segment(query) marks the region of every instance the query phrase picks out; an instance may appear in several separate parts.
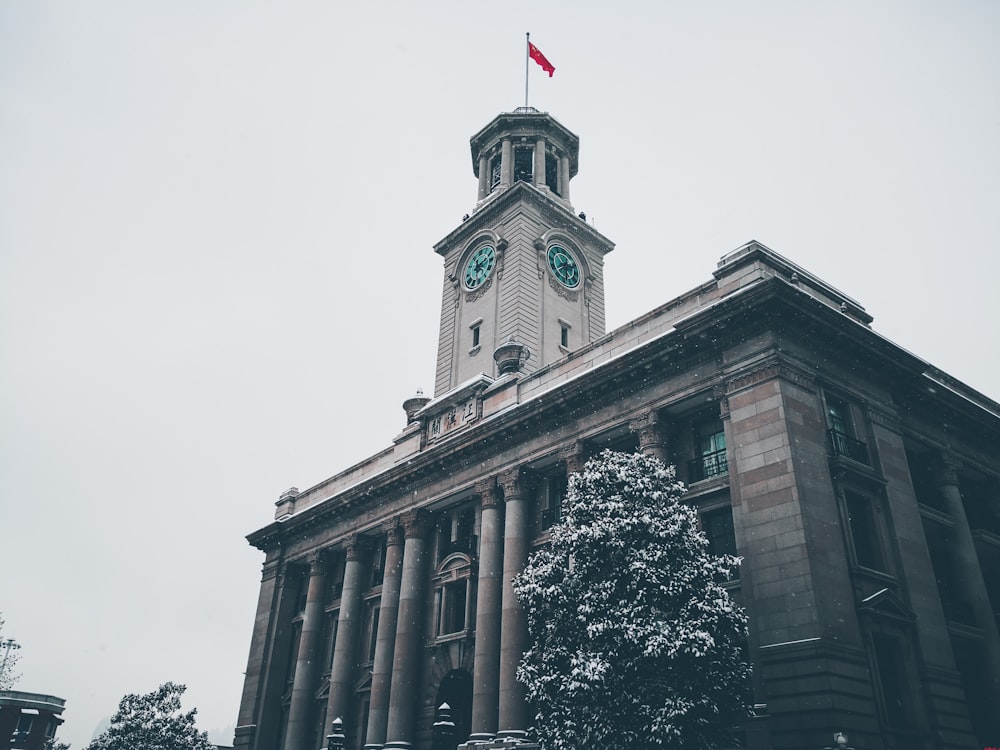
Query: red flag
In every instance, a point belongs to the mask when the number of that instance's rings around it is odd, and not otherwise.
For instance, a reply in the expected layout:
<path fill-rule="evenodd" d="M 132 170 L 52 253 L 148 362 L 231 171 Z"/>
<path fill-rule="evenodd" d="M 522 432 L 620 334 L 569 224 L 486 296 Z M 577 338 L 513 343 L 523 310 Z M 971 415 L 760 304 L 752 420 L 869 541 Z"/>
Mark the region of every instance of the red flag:
<path fill-rule="evenodd" d="M 542 67 L 544 71 L 548 73 L 551 78 L 555 70 L 555 68 L 535 45 L 529 41 L 529 57 Z"/>

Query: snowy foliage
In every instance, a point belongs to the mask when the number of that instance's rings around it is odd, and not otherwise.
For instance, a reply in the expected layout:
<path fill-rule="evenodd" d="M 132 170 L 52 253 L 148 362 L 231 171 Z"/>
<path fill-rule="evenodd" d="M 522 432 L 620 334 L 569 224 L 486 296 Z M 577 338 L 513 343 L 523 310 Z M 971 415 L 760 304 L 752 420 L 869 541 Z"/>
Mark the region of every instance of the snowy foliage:
<path fill-rule="evenodd" d="M 187 687 L 167 681 L 152 693 L 141 695 L 130 694 L 123 697 L 109 727 L 89 744 L 87 750 L 183 750 L 214 750 L 214 746 L 208 741 L 206 733 L 198 731 L 195 726 L 196 708 L 182 714 L 180 698 Z"/>
<path fill-rule="evenodd" d="M 562 523 L 552 528 L 549 546 L 534 553 L 514 585 L 526 612 L 531 644 L 517 672 L 537 712 L 536 729 L 546 750 L 665 748 L 710 748 L 731 742 L 729 730 L 747 715 L 750 670 L 742 650 L 747 628 L 745 615 L 720 583 L 738 564 L 737 558 L 712 556 L 693 509 L 680 501 L 686 489 L 674 478 L 674 470 L 651 457 L 606 451 L 570 477 Z"/>
<path fill-rule="evenodd" d="M 21 647 L 8 638 L 3 638 L 3 627 L 5 622 L 0 611 L 0 642 L 6 641 L 10 642 L 0 646 L 0 690 L 11 690 L 21 676 L 16 671 L 16 666 L 20 658 L 17 650 Z"/>

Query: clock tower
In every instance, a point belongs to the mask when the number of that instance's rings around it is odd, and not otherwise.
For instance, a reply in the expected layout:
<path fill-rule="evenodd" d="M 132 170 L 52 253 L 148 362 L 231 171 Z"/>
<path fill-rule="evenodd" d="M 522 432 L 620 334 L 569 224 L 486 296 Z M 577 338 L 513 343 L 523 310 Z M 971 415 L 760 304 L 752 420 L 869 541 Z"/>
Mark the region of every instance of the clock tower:
<path fill-rule="evenodd" d="M 435 391 L 437 397 L 483 372 L 495 378 L 503 369 L 493 357 L 498 348 L 520 350 L 520 371 L 532 372 L 605 334 L 603 259 L 614 245 L 574 212 L 570 200 L 570 181 L 578 170 L 579 138 L 550 116 L 531 107 L 518 107 L 514 112 L 501 114 L 470 139 L 473 170 L 478 179 L 478 200 L 472 215 L 434 247 L 444 260 L 444 283 Z"/>

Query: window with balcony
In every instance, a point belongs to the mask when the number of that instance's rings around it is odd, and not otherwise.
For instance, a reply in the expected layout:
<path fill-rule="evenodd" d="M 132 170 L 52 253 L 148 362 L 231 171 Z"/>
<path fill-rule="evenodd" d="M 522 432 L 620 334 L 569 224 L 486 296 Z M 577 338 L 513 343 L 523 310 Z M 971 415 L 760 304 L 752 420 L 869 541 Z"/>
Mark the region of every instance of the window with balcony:
<path fill-rule="evenodd" d="M 699 481 L 728 474 L 728 464 L 724 428 L 719 418 L 697 422 L 694 427 L 694 436 L 695 458 L 689 462 L 689 477 L 691 482 Z"/>
<path fill-rule="evenodd" d="M 828 431 L 831 455 L 845 457 L 867 466 L 871 465 L 867 444 L 858 437 L 857 425 L 855 421 L 852 407 L 848 402 L 834 396 L 826 395 L 826 399 Z"/>

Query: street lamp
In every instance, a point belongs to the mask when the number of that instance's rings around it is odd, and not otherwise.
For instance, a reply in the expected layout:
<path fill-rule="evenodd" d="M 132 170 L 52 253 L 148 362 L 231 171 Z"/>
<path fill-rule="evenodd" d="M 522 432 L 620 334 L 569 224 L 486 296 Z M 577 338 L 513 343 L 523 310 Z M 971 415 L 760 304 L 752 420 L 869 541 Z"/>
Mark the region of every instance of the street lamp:
<path fill-rule="evenodd" d="M 344 750 L 346 739 L 343 730 L 343 722 L 341 718 L 337 717 L 332 721 L 331 732 L 327 737 L 327 750 Z"/>
<path fill-rule="evenodd" d="M 843 732 L 835 732 L 833 736 L 834 742 L 833 746 L 827 746 L 822 750 L 854 750 L 853 747 L 848 746 L 848 738 Z"/>

